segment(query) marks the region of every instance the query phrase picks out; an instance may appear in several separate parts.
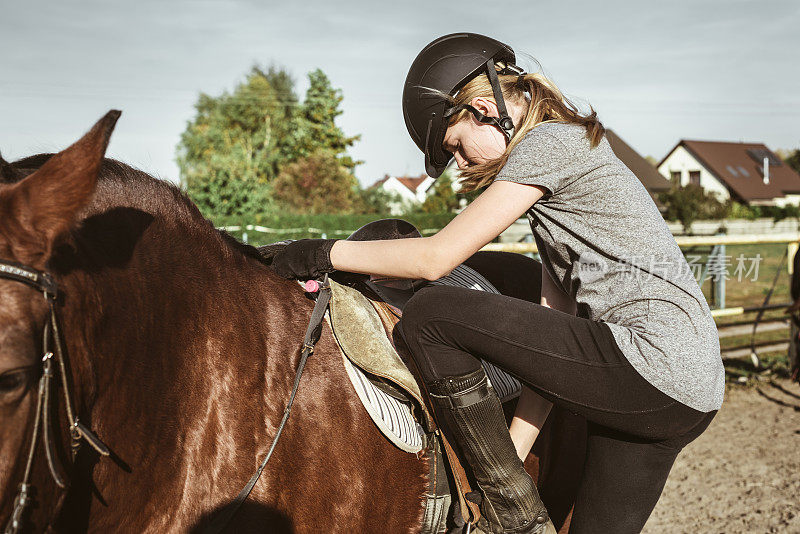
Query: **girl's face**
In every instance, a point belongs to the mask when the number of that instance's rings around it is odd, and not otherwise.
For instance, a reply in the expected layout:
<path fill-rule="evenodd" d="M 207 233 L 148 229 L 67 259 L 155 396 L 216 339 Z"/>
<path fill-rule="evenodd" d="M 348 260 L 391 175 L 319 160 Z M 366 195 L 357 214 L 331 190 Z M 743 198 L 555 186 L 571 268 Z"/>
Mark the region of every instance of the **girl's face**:
<path fill-rule="evenodd" d="M 472 114 L 468 113 L 466 117 L 447 128 L 443 142 L 443 148 L 447 151 L 453 153 L 458 167 L 463 170 L 472 165 L 484 163 L 502 156 L 506 148 L 506 138 L 495 126 L 478 122 Z M 493 101 L 485 98 L 476 97 L 470 103 L 473 107 L 486 116 L 499 117 L 496 105 Z"/>

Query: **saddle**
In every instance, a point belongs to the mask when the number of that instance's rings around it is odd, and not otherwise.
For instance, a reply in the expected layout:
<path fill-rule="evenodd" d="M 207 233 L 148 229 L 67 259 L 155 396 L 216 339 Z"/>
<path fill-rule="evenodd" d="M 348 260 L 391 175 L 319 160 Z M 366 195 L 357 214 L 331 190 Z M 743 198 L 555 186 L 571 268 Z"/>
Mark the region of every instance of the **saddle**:
<path fill-rule="evenodd" d="M 394 328 L 401 316 L 405 304 L 417 290 L 427 285 L 451 285 L 499 293 L 483 276 L 463 263 L 446 276 L 435 281 L 379 278 L 364 274 L 335 272 L 330 275 L 331 297 L 328 319 L 334 335 L 342 350 L 343 362 L 357 395 L 380 431 L 401 450 L 418 454 L 424 449 L 430 451 L 431 481 L 423 524 L 423 532 L 438 532 L 444 525 L 451 502 L 451 487 L 444 468 L 441 451 L 445 451 L 458 497 L 461 521 L 474 523 L 479 515 L 478 506 L 464 497 L 472 491 L 464 470 L 448 442 L 437 428 L 414 363 L 402 338 Z M 352 234 L 347 240 L 397 239 L 422 236 L 409 222 L 397 219 L 384 219 L 369 223 Z M 503 402 L 518 397 L 522 386 L 516 379 L 487 362 L 482 362 L 490 383 Z"/>
<path fill-rule="evenodd" d="M 463 263 L 446 276 L 435 281 L 383 278 L 358 273 L 334 272 L 329 274 L 330 299 L 325 316 L 341 349 L 344 367 L 359 398 L 379 430 L 396 446 L 404 451 L 416 454 L 427 452 L 429 482 L 421 533 L 443 533 L 449 524 L 447 514 L 452 512 L 452 523 L 457 528 L 476 523 L 480 515 L 478 505 L 468 498 L 473 494 L 464 469 L 445 437 L 438 429 L 418 372 L 401 335 L 395 335 L 395 326 L 401 317 L 404 306 L 417 290 L 427 285 L 451 285 L 499 293 L 486 278 Z M 382 219 L 364 225 L 351 235 L 347 240 L 371 240 L 422 237 L 412 224 L 399 219 Z M 503 402 L 516 398 L 521 393 L 521 385 L 516 379 L 487 362 L 482 362 L 491 386 Z M 453 512 L 452 487 L 458 498 L 458 515 Z M 287 242 L 283 241 L 258 248 L 262 253 Z M 447 457 L 449 470 L 445 468 L 443 456 Z"/>
<path fill-rule="evenodd" d="M 399 299 L 408 300 L 413 293 L 399 295 L 393 304 L 372 287 L 382 285 L 374 282 L 352 287 L 330 280 L 332 293 L 329 318 L 332 330 L 341 349 L 354 386 L 369 412 L 371 406 L 380 405 L 378 409 L 384 408 L 380 417 L 393 427 L 396 420 L 412 418 L 419 425 L 407 424 L 413 430 L 433 432 L 436 426 L 426 405 L 426 397 L 420 386 L 422 382 L 404 341 L 394 328 L 402 315 Z M 490 384 L 502 402 L 510 401 L 521 393 L 521 384 L 509 374 L 487 362 L 481 361 Z M 479 273 L 465 265 L 459 265 L 452 273 L 430 284 L 435 285 L 452 285 L 487 291 L 495 289 Z M 415 448 L 399 434 L 402 426 L 392 435 L 387 434 L 382 423 L 373 416 L 377 425 L 391 441 L 400 448 L 409 452 L 419 452 L 424 440 L 414 439 L 420 446 Z M 395 408 L 398 402 L 413 404 L 410 409 Z M 364 374 L 357 381 L 352 374 Z M 370 384 L 376 391 L 370 391 Z M 482 280 L 480 285 L 474 280 Z"/>

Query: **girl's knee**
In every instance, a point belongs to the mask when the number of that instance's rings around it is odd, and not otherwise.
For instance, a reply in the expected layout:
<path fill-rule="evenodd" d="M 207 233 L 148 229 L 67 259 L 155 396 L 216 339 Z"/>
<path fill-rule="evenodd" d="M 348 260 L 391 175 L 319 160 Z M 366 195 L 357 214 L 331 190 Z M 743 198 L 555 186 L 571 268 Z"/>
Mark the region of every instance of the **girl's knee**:
<path fill-rule="evenodd" d="M 452 288 L 446 286 L 430 285 L 416 291 L 403 308 L 403 312 L 399 323 L 402 333 L 407 340 L 416 338 L 421 332 L 425 325 L 430 323 L 431 319 L 441 314 L 451 300 L 449 293 Z"/>

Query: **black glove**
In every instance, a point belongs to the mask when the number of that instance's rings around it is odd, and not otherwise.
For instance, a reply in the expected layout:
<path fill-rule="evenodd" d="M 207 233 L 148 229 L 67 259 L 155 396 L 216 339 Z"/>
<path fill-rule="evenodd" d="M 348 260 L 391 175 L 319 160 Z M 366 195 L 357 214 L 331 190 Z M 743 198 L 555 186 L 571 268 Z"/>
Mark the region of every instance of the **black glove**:
<path fill-rule="evenodd" d="M 283 250 L 290 242 L 296 241 L 291 239 L 272 243 L 267 245 L 256 247 L 262 259 L 262 262 L 267 265 L 271 265 L 272 261 L 277 253 Z"/>
<path fill-rule="evenodd" d="M 285 278 L 292 278 L 305 280 L 319 277 L 323 274 L 334 271 L 330 258 L 330 250 L 337 239 L 301 239 L 285 244 L 274 244 L 260 249 L 261 255 L 276 273 Z"/>

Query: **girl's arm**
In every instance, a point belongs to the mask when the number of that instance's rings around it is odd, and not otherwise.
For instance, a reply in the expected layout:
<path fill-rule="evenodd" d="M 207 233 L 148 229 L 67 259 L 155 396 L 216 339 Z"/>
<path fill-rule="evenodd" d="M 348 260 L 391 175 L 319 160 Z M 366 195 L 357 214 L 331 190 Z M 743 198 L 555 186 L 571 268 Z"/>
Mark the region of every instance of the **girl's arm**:
<path fill-rule="evenodd" d="M 332 247 L 330 257 L 332 265 L 337 270 L 386 276 L 390 277 L 435 280 L 447 274 L 506 229 L 544 195 L 545 189 L 535 185 L 529 185 L 500 180 L 493 183 L 438 233 L 430 237 L 389 240 L 357 241 L 338 240 Z"/>
<path fill-rule="evenodd" d="M 528 455 L 552 407 L 552 403 L 545 399 L 529 388 L 523 386 L 522 391 L 509 430 L 519 457 L 523 462 Z M 543 267 L 542 276 L 541 305 L 572 314 L 576 313 L 577 305 L 574 299 L 559 289 Z"/>

